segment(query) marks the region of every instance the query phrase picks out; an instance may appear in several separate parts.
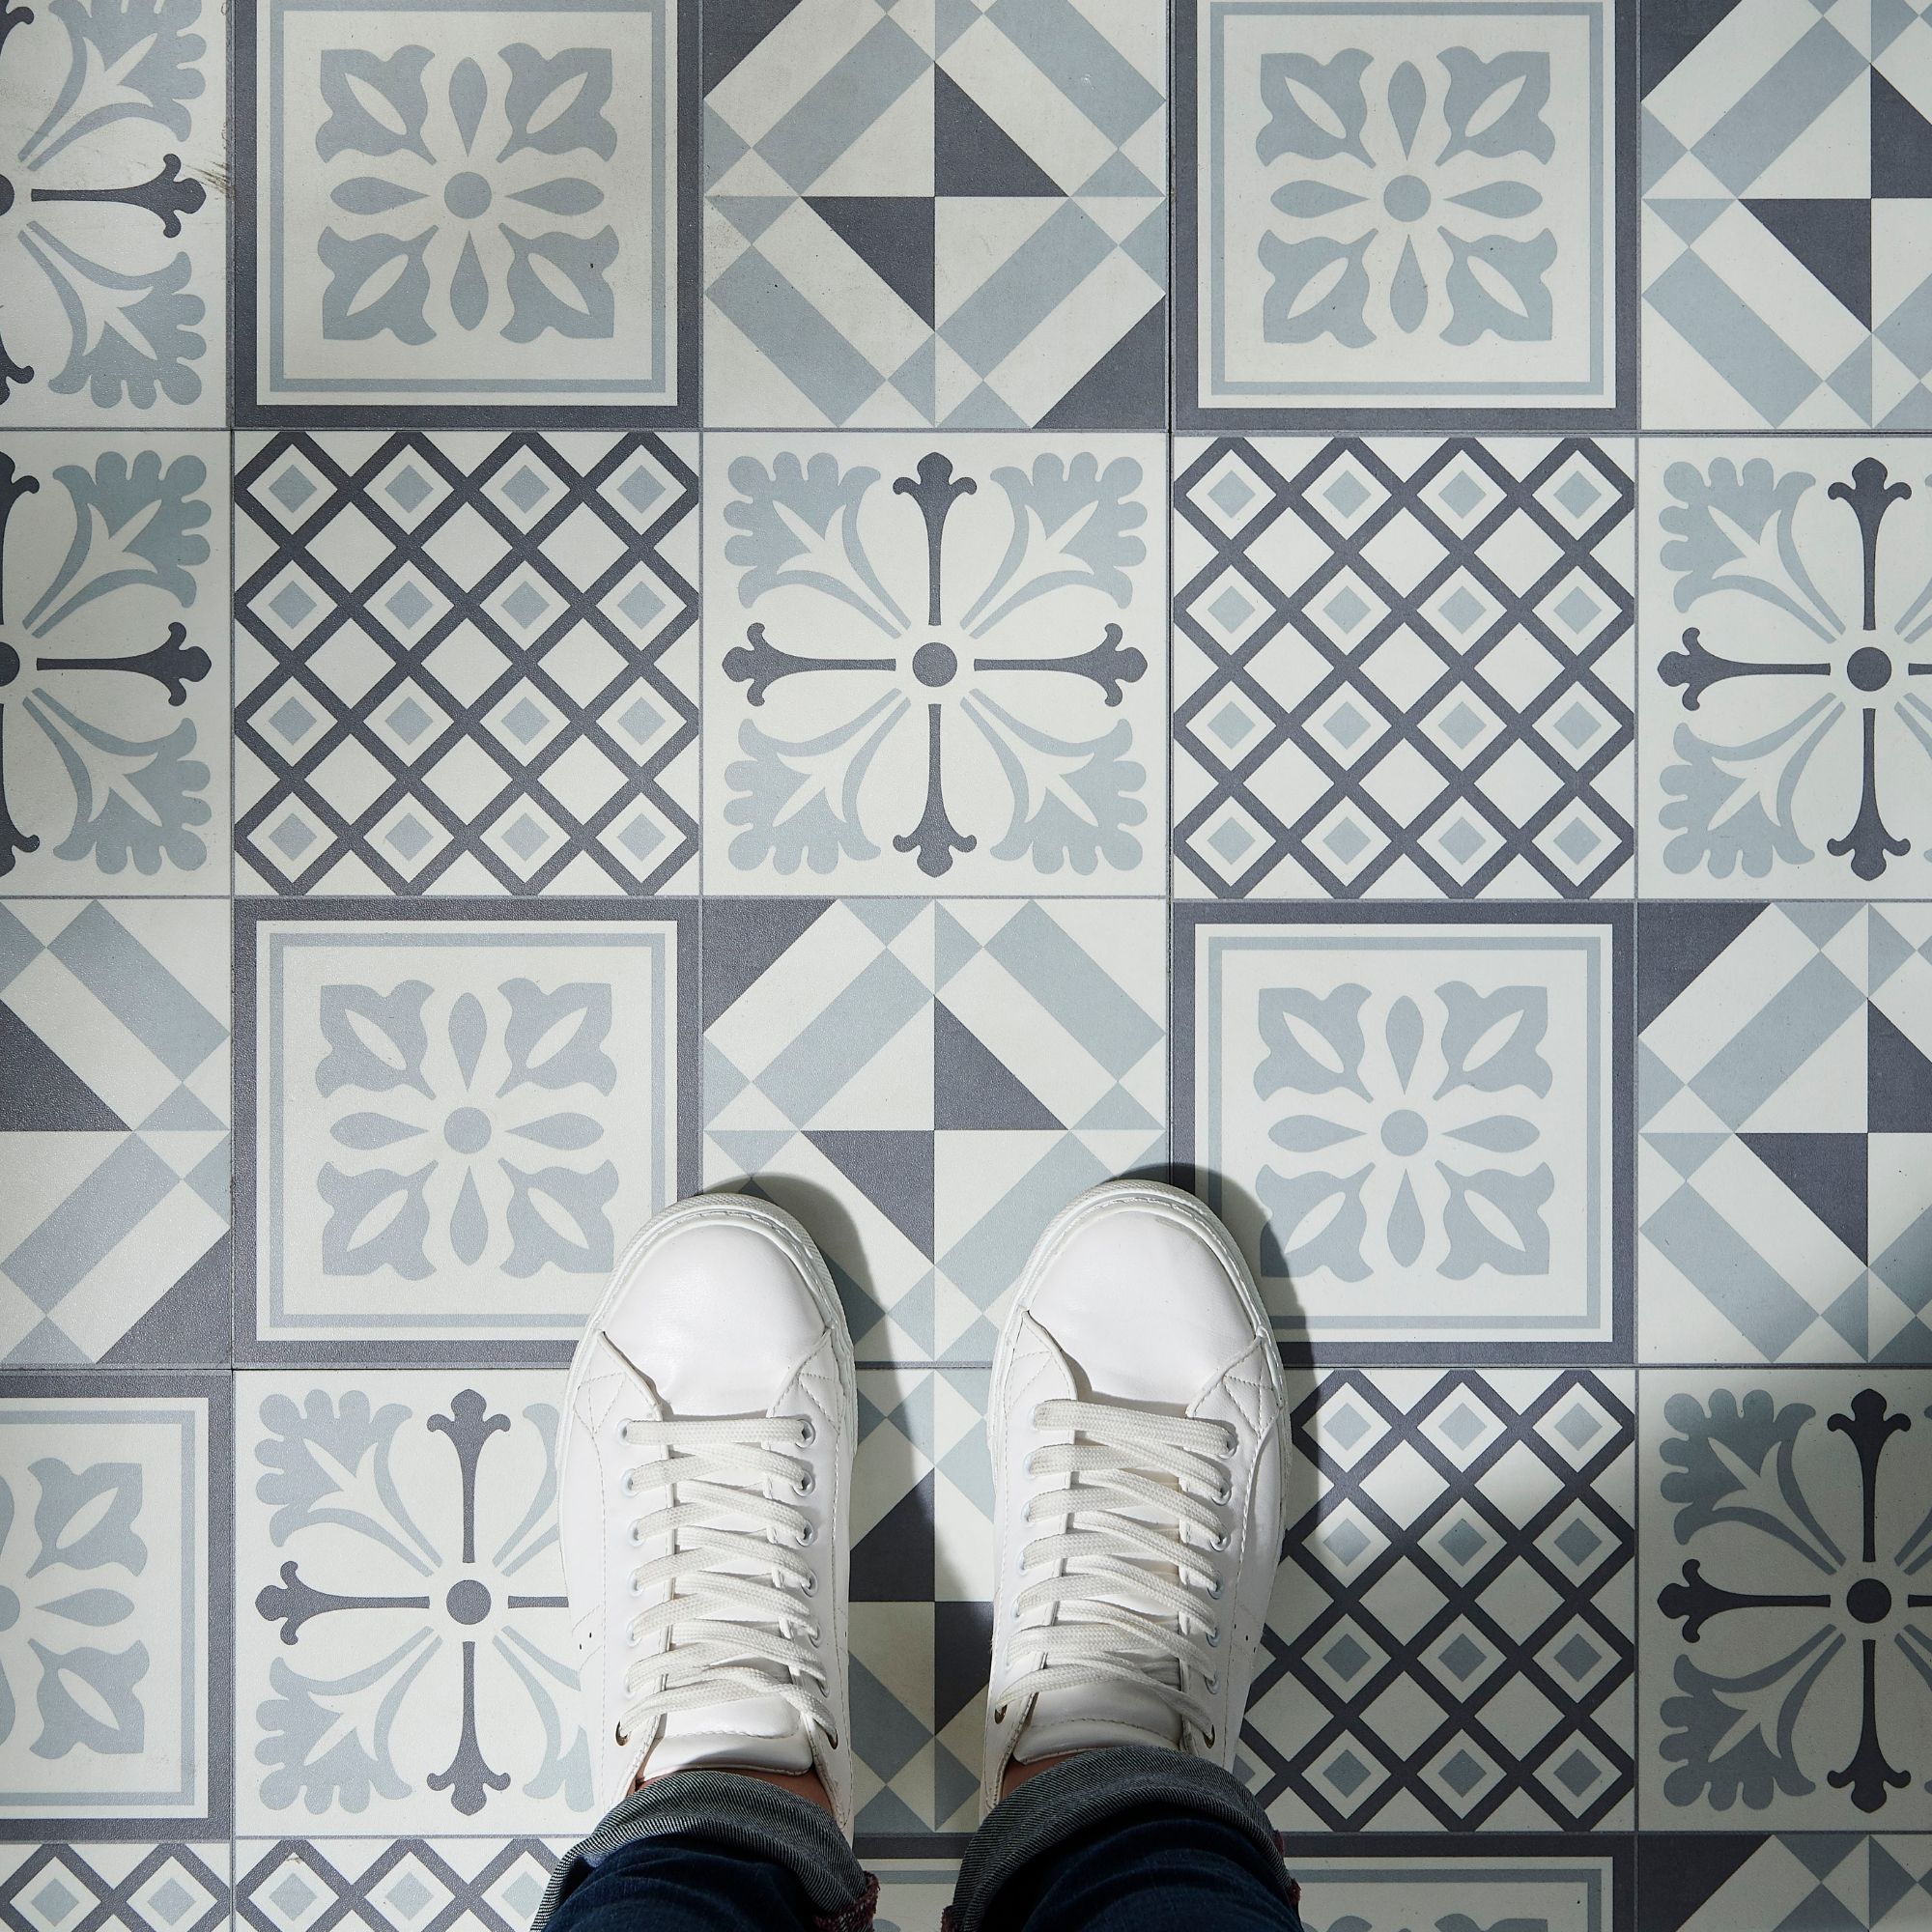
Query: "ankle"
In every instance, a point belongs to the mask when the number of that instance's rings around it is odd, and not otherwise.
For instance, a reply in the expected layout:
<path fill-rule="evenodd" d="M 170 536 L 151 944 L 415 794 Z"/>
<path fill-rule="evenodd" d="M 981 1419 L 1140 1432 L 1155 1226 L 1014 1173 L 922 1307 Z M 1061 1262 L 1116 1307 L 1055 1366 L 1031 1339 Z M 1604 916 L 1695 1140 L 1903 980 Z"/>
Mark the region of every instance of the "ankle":
<path fill-rule="evenodd" d="M 787 1773 L 736 1766 L 716 1768 L 736 1776 L 762 1781 L 792 1793 L 815 1804 L 836 1817 L 835 1808 L 817 1771 Z M 650 1784 L 662 1780 L 649 1777 L 640 1773 L 631 1788 L 634 1792 L 647 1788 Z"/>

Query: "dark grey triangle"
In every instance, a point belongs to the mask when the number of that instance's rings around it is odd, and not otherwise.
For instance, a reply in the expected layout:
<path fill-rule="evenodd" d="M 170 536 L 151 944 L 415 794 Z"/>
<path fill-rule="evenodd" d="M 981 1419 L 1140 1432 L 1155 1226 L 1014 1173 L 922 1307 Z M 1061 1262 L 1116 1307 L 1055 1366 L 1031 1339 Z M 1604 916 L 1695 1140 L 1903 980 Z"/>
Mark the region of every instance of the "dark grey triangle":
<path fill-rule="evenodd" d="M 1870 74 L 1871 193 L 1874 199 L 1899 198 L 1918 199 L 1932 197 L 1932 124 L 1875 68 Z"/>
<path fill-rule="evenodd" d="M 1039 431 L 1116 430 L 1142 427 L 1164 396 L 1167 348 L 1166 303 L 1160 300 L 1048 411 L 1037 425 Z"/>
<path fill-rule="evenodd" d="M 1637 918 L 1636 1022 L 1639 1033 L 1682 993 L 1711 962 L 1759 916 L 1764 907 L 1751 903 L 1672 901 L 1639 906 Z"/>
<path fill-rule="evenodd" d="M 827 910 L 831 902 L 823 898 L 711 899 L 704 906 L 702 941 L 702 1020 L 707 1027 L 733 1003 Z"/>
<path fill-rule="evenodd" d="M 127 1125 L 74 1071 L 8 1006 L 0 1003 L 0 1132 L 98 1131 L 127 1131 Z"/>
<path fill-rule="evenodd" d="M 1642 28 L 1640 95 L 1647 97 L 1687 56 L 1735 10 L 1742 0 L 1673 0 L 1671 5 L 1651 10 L 1658 15 L 1654 22 L 1647 13 Z"/>
<path fill-rule="evenodd" d="M 718 17 L 704 20 L 701 42 L 703 78 L 700 91 L 707 95 L 796 8 L 803 0 L 731 0 L 731 5 L 709 10 Z"/>
<path fill-rule="evenodd" d="M 1868 1188 L 1868 1143 L 1865 1133 L 1745 1133 L 1739 1139 L 1861 1261 L 1867 1260 Z"/>
<path fill-rule="evenodd" d="M 853 1546 L 850 1558 L 850 1599 L 855 1602 L 931 1602 L 935 1582 L 934 1477 L 930 1470 Z"/>
<path fill-rule="evenodd" d="M 1932 1133 L 1932 1064 L 1875 1004 L 1867 1003 L 1867 1129 L 1873 1132 Z"/>
<path fill-rule="evenodd" d="M 1021 1080 L 942 1003 L 934 1003 L 934 1125 L 941 1129 L 1056 1129 L 1062 1124 Z"/>
<path fill-rule="evenodd" d="M 807 196 L 807 205 L 930 327 L 935 316 L 935 201 L 928 196 Z"/>
<path fill-rule="evenodd" d="M 1068 190 L 1053 181 L 1039 166 L 941 67 L 933 70 L 934 100 L 934 194 L 944 197 L 1050 197 L 1064 199 Z"/>
<path fill-rule="evenodd" d="M 1867 329 L 1872 322 L 1871 282 L 1872 224 L 1869 199 L 1747 199 L 1744 205 L 1779 242 Z"/>
<path fill-rule="evenodd" d="M 934 1604 L 934 1732 L 941 1732 L 989 1681 L 992 1605 L 979 1602 L 942 1602 Z"/>
<path fill-rule="evenodd" d="M 231 1238 L 225 1234 L 100 1357 L 103 1365 L 224 1365 L 231 1359 L 233 1323 Z"/>
<path fill-rule="evenodd" d="M 932 1251 L 933 1214 L 933 1140 L 926 1130 L 810 1131 L 806 1137 L 929 1259 Z"/>

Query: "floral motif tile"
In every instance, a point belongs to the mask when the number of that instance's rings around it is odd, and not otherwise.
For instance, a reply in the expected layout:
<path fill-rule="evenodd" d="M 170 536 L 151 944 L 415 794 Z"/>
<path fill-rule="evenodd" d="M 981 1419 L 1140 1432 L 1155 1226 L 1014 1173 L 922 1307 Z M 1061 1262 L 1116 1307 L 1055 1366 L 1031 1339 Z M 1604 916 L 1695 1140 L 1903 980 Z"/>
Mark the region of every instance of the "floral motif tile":
<path fill-rule="evenodd" d="M 77 0 L 74 5 L 7 8 L 0 31 L 0 282 L 8 291 L 0 342 L 0 419 L 9 425 L 222 427 L 226 421 L 227 319 L 225 236 L 227 58 L 223 13 L 197 0 Z"/>
<path fill-rule="evenodd" d="M 1932 1921 L 1932 1837 L 1911 1833 L 1803 1833 L 1760 1837 L 1729 1832 L 1710 1834 L 1649 1833 L 1640 1840 L 1638 1877 L 1647 1923 L 1664 1932 L 1733 1932 L 1740 1926 L 1792 1928 L 1832 1924 L 1852 1932 L 1905 1932 Z"/>
<path fill-rule="evenodd" d="M 238 204 L 237 415 L 247 422 L 501 420 L 505 409 L 549 422 L 696 419 L 696 342 L 687 312 L 696 237 L 696 0 L 550 0 L 506 11 L 474 1 L 396 7 L 348 0 L 319 6 L 257 0 L 238 11 Z"/>
<path fill-rule="evenodd" d="M 573 1841 L 532 1837 L 443 1836 L 391 1839 L 386 1836 L 238 1841 L 236 1901 L 240 1918 L 257 1932 L 305 1932 L 347 1921 L 375 1932 L 429 1932 L 460 1927 L 466 1932 L 526 1932 L 556 1861 Z"/>
<path fill-rule="evenodd" d="M 759 427 L 1158 428 L 1165 423 L 1167 239 L 1166 9 L 1159 0 L 1002 0 L 879 7 L 863 0 L 794 0 L 794 5 L 708 9 L 705 23 L 705 333 L 707 422 Z"/>
<path fill-rule="evenodd" d="M 903 899 L 706 901 L 704 916 L 704 1177 L 708 1185 L 751 1186 L 802 1216 L 827 1252 L 861 1360 L 990 1362 L 1009 1293 L 1044 1224 L 1071 1195 L 1113 1175 L 1165 1165 L 1162 906 L 1139 901 L 924 901 Z"/>
<path fill-rule="evenodd" d="M 1164 449 L 1151 439 L 924 440 L 850 436 L 805 444 L 712 436 L 704 452 L 716 494 L 707 514 L 708 610 L 704 696 L 706 891 L 770 891 L 795 880 L 838 892 L 1124 892 L 1159 890 L 1167 652 L 1161 609 L 1165 523 L 1159 509 Z"/>
<path fill-rule="evenodd" d="M 1932 1363 L 1932 907 L 1798 901 L 1783 905 L 1640 906 L 1638 937 L 1638 1327 L 1643 1360 Z"/>
<path fill-rule="evenodd" d="M 1644 445 L 1639 762 L 1644 773 L 1642 885 L 1657 894 L 1900 897 L 1932 895 L 1932 572 L 1925 559 L 1932 509 L 1918 447 L 1899 440 L 1780 440 L 1738 442 L 1654 440 Z"/>
<path fill-rule="evenodd" d="M 559 902 L 556 919 L 501 919 L 494 902 L 449 901 L 446 919 L 418 918 L 397 904 L 376 919 L 355 901 L 331 901 L 287 916 L 244 901 L 238 908 L 238 1085 L 245 1114 L 238 1159 L 237 1332 L 259 1356 L 329 1361 L 348 1344 L 364 1359 L 566 1359 L 630 1233 L 695 1182 L 693 1148 L 696 907 L 659 900 L 648 919 L 611 921 L 595 902 Z"/>
<path fill-rule="evenodd" d="M 1299 1395 L 1293 1406 L 1291 1524 L 1241 1743 L 1249 1780 L 1282 1829 L 1341 1831 L 1616 1829 L 1634 1824 L 1634 1377 L 1632 1372 L 1386 1370 L 1331 1374 Z"/>
<path fill-rule="evenodd" d="M 230 1347 L 229 938 L 225 906 L 209 900 L 19 900 L 0 903 L 0 1354 L 12 1364 L 225 1364 Z"/>
<path fill-rule="evenodd" d="M 1583 897 L 1631 892 L 1634 850 L 1634 444 L 1516 440 L 1443 442 L 1224 439 L 1175 446 L 1174 856 L 1177 895 Z"/>
<path fill-rule="evenodd" d="M 471 1375 L 452 1370 L 317 1375 L 251 1372 L 237 1376 L 237 1822 L 240 1834 L 272 1834 L 286 1823 L 354 1813 L 364 1833 L 406 1834 L 478 1831 L 579 1836 L 596 1818 L 590 1749 L 579 1703 L 556 1535 L 554 1444 L 562 1372 L 492 1369 Z"/>
<path fill-rule="evenodd" d="M 1630 213 L 1634 206 L 1634 0 L 1513 0 L 1513 4 L 1416 6 L 1409 0 L 1183 0 L 1176 14 L 1178 305 L 1176 409 L 1180 423 L 1262 426 L 1303 412 L 1397 421 L 1426 412 L 1481 412 L 1491 423 L 1554 415 L 1579 423 L 1632 413 L 1634 371 L 1619 290 L 1635 269 Z"/>
<path fill-rule="evenodd" d="M 983 1425 L 990 1373 L 985 1368 L 864 1370 L 859 1378 L 860 1439 L 854 1469 L 851 1594 L 851 1683 L 858 1833 L 869 1837 L 973 1829 L 978 1821 L 980 1763 L 991 1631 L 992 1482 Z"/>
<path fill-rule="evenodd" d="M 218 435 L 119 436 L 50 432 L 7 434 L 0 440 L 0 894 L 226 893 L 230 877 L 223 850 L 229 793 L 226 717 L 230 668 L 225 617 L 229 517 L 226 440 Z"/>
<path fill-rule="evenodd" d="M 1639 1558 L 1640 1795 L 1644 1826 L 1653 1830 L 1922 1831 L 1932 1824 L 1926 1744 L 1932 1732 L 1932 1374 L 1773 1369 L 1642 1372 L 1642 1540 Z"/>
<path fill-rule="evenodd" d="M 1287 1351 L 1319 1359 L 1629 1359 L 1629 919 L 1626 910 L 1540 909 L 1537 915 L 1410 905 L 1367 919 L 1291 905 L 1175 906 L 1173 1104 L 1177 1159 L 1243 1244 Z"/>
<path fill-rule="evenodd" d="M 0 1918 L 37 1932 L 84 1932 L 84 1928 L 111 1928 L 111 1932 L 222 1932 L 230 1923 L 230 1844 L 99 1842 L 83 1845 L 20 1843 L 0 1845 Z"/>
<path fill-rule="evenodd" d="M 636 894 L 693 889 L 697 846 L 697 484 L 696 437 L 296 433 L 238 439 L 236 849 L 241 889 L 294 893 Z"/>
<path fill-rule="evenodd" d="M 30 1375 L 0 1378 L 0 1810 L 14 1834 L 73 1839 L 226 1834 L 229 1814 L 230 1522 L 224 1500 L 230 1466 L 229 1387 L 224 1377 L 92 1377 Z M 45 1911 L 58 1920 L 71 1886 L 56 1878 Z M 106 1869 L 124 1878 L 119 1856 L 105 1854 Z"/>
<path fill-rule="evenodd" d="M 1674 7 L 1669 0 L 1643 0 L 1642 235 L 1644 424 L 1670 429 L 1923 429 L 1932 423 L 1932 344 L 1926 333 L 1932 280 L 1926 250 L 1932 211 L 1932 28 L 1914 8 L 1872 7 L 1847 0 L 1796 8 L 1778 0 L 1745 0 L 1735 7 Z"/>

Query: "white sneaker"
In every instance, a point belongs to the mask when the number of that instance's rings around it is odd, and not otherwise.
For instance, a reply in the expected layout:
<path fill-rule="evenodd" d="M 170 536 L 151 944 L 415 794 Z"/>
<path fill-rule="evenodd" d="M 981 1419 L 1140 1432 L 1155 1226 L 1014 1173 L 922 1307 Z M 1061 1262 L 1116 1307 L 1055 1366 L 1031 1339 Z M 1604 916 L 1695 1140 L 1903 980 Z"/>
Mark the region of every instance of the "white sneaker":
<path fill-rule="evenodd" d="M 991 1810 L 1009 1766 L 1102 1744 L 1163 1745 L 1232 1766 L 1285 1527 L 1285 1386 L 1267 1319 L 1242 1260 L 1222 1225 L 1191 1196 L 1154 1182 L 1116 1181 L 1078 1198 L 1046 1228 L 1021 1279 L 1000 1341 L 987 1416 L 996 1505 L 996 1599 L 981 1801 Z"/>
<path fill-rule="evenodd" d="M 725 1194 L 688 1200 L 656 1216 L 630 1246 L 574 1357 L 560 1429 L 559 1495 L 563 1563 L 602 1804 L 611 1805 L 639 1779 L 696 1766 L 818 1774 L 849 1836 L 852 1805 L 846 1659 L 850 1472 L 857 1427 L 854 1359 L 841 1310 L 822 1260 L 800 1226 L 774 1206 Z"/>

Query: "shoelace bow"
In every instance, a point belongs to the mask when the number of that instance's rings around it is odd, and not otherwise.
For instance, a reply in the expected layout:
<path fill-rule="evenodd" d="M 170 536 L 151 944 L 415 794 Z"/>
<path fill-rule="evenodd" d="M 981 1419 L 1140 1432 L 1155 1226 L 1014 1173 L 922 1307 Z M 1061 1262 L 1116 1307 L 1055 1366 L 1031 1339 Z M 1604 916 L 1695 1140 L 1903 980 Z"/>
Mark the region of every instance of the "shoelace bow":
<path fill-rule="evenodd" d="M 750 1696 L 777 1696 L 838 1744 L 820 1631 L 809 1603 L 816 1588 L 811 1572 L 789 1551 L 815 1539 L 810 1518 L 763 1485 L 809 1494 L 814 1481 L 809 1465 L 772 1446 L 778 1440 L 802 1450 L 814 1439 L 809 1419 L 754 1418 L 631 1420 L 620 1433 L 626 1445 L 668 1452 L 626 1472 L 624 1493 L 635 1498 L 665 1491 L 663 1505 L 640 1514 L 630 1526 L 633 1544 L 668 1537 L 672 1547 L 632 1571 L 634 1596 L 667 1585 L 665 1599 L 637 1612 L 627 1630 L 633 1647 L 660 1630 L 668 1633 L 665 1647 L 633 1662 L 625 1674 L 627 1704 L 616 1725 L 617 1741 L 624 1745 L 661 1719 Z M 753 1526 L 725 1526 L 725 1517 Z"/>
<path fill-rule="evenodd" d="M 1025 1626 L 1010 1640 L 1009 1655 L 1017 1675 L 1003 1689 L 995 1717 L 1033 1694 L 1100 1684 L 1127 1685 L 1163 1695 L 1210 1748 L 1216 1732 L 1202 1695 L 1217 1691 L 1222 1576 L 1210 1557 L 1230 1547 L 1221 1511 L 1232 1498 L 1225 1462 L 1237 1445 L 1233 1432 L 1220 1423 L 1061 1398 L 1036 1407 L 1036 1427 L 1076 1438 L 1043 1446 L 1028 1458 L 1027 1472 L 1038 1480 L 1071 1476 L 1071 1486 L 1037 1488 L 1024 1509 L 1027 1523 L 1065 1520 L 1067 1526 L 1026 1545 L 1022 1575 L 1045 1567 L 1051 1573 L 1020 1589 L 1010 1614 Z M 1201 1533 L 1208 1547 L 1184 1540 L 1187 1526 Z M 1146 1522 L 1135 1510 L 1162 1519 Z"/>

